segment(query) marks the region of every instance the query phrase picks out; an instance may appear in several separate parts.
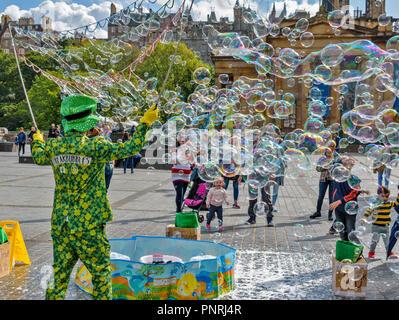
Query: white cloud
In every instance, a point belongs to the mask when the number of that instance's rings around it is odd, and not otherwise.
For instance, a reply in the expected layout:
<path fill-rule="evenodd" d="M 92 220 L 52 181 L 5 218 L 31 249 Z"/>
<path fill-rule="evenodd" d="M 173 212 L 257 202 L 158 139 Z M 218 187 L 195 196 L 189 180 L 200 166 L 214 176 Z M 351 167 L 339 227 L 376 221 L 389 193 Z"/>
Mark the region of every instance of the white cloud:
<path fill-rule="evenodd" d="M 297 1 L 295 0 L 277 1 L 275 2 L 271 0 L 245 0 L 245 8 L 249 7 L 257 12 L 261 16 L 265 16 L 267 12 L 271 11 L 274 2 L 275 4 L 277 15 L 283 10 L 284 2 L 286 5 L 287 11 L 287 15 L 293 14 L 298 9 L 304 10 L 310 12 L 311 16 L 316 14 L 319 9 L 318 1 L 312 4 L 309 3 L 309 0 L 301 0 Z M 205 21 L 207 20 L 207 16 L 214 8 L 218 20 L 222 17 L 229 17 L 231 22 L 233 18 L 233 8 L 237 0 L 199 0 L 201 1 L 196 1 L 193 7 L 192 12 L 194 19 Z M 243 0 L 239 0 L 239 4 L 243 7 Z"/>
<path fill-rule="evenodd" d="M 79 0 L 45 0 L 36 7 L 26 10 L 22 10 L 16 5 L 8 5 L 1 14 L 8 14 L 13 20 L 17 20 L 21 17 L 33 17 L 36 23 L 41 23 L 41 17 L 44 15 L 49 16 L 52 20 L 53 29 L 59 31 L 74 29 L 78 27 L 90 24 L 109 16 L 111 2 L 115 3 L 117 10 L 119 10 L 126 6 L 129 1 L 123 0 L 108 0 L 98 3 L 93 3 L 89 7 L 75 2 Z M 214 9 L 218 20 L 222 17 L 228 17 L 230 21 L 233 21 L 233 10 L 236 0 L 195 0 L 192 10 L 192 14 L 195 20 L 207 21 L 207 16 Z M 294 13 L 296 9 L 303 9 L 310 12 L 312 16 L 318 11 L 318 0 L 313 4 L 308 3 L 315 0 L 301 0 L 300 4 L 295 0 L 286 0 L 288 15 Z M 271 10 L 273 0 L 245 0 L 245 7 L 249 7 L 257 12 L 263 17 L 266 13 L 267 9 Z M 284 1 L 275 2 L 277 14 L 283 9 Z M 106 38 L 107 34 L 106 30 L 101 30 L 96 33 L 96 37 Z M 178 6 L 181 4 L 181 0 L 177 0 L 172 10 L 176 11 Z M 165 2 L 158 0 L 156 6 L 162 5 Z M 244 0 L 239 0 L 240 5 L 243 5 Z"/>
<path fill-rule="evenodd" d="M 35 23 L 40 24 L 42 16 L 46 15 L 52 19 L 52 26 L 54 30 L 59 31 L 74 29 L 78 27 L 87 25 L 110 16 L 110 9 L 111 1 L 107 1 L 97 4 L 91 4 L 90 6 L 86 6 L 70 1 L 60 1 L 56 2 L 51 0 L 45 0 L 36 7 L 26 10 L 21 10 L 17 5 L 10 5 L 0 14 L 8 14 L 13 20 L 17 20 L 21 17 L 32 17 L 35 21 Z M 100 30 L 95 34 L 99 37 L 106 38 L 108 33 L 104 30 Z M 115 3 L 117 10 L 124 8 L 118 1 L 112 1 Z"/>

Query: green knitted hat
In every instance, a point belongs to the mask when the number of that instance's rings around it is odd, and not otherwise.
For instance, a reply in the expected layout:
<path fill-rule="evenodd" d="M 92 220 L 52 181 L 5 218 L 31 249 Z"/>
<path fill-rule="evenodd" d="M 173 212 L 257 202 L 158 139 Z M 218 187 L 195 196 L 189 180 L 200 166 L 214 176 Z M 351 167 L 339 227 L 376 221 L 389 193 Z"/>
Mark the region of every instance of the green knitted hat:
<path fill-rule="evenodd" d="M 84 132 L 89 130 L 96 126 L 100 118 L 93 114 L 97 107 L 97 102 L 93 98 L 83 95 L 72 95 L 67 97 L 62 101 L 61 106 L 61 110 L 60 112 L 63 117 L 62 124 L 66 133 L 73 129 L 80 132 Z"/>

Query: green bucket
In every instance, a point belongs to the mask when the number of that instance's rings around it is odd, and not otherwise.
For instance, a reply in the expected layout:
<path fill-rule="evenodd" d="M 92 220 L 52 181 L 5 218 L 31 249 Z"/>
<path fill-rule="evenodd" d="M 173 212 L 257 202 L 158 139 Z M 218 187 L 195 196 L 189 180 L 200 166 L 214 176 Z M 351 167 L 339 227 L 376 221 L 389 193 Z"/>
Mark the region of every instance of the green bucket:
<path fill-rule="evenodd" d="M 196 212 L 179 212 L 176 214 L 175 221 L 175 226 L 181 228 L 198 228 L 199 224 L 197 214 Z"/>
<path fill-rule="evenodd" d="M 363 250 L 363 246 L 361 245 L 357 245 L 349 241 L 338 240 L 336 243 L 336 258 L 339 262 L 340 261 L 347 259 L 351 260 L 354 264 L 359 259 L 361 255 Z"/>
<path fill-rule="evenodd" d="M 8 242 L 8 239 L 6 233 L 3 228 L 0 227 L 0 244 L 7 242 Z"/>

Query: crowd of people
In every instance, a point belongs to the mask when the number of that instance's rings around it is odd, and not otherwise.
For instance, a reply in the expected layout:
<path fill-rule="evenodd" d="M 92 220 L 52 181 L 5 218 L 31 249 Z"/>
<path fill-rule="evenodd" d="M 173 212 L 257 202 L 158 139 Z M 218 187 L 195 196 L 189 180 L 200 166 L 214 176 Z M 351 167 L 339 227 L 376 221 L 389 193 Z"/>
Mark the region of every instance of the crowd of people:
<path fill-rule="evenodd" d="M 56 182 L 52 220 L 52 234 L 54 249 L 54 276 L 55 286 L 47 289 L 46 299 L 63 299 L 69 280 L 69 275 L 79 257 L 93 275 L 93 298 L 98 299 L 111 299 L 111 292 L 109 243 L 105 233 L 105 223 L 112 220 L 112 214 L 107 195 L 115 162 L 123 158 L 125 174 L 129 165 L 134 173 L 134 162 L 132 158 L 142 150 L 148 130 L 158 117 L 158 109 L 156 105 L 148 109 L 140 120 L 140 124 L 126 132 L 119 124 L 119 132 L 124 134 L 116 143 L 111 143 L 112 131 L 107 123 L 98 128 L 99 118 L 93 113 L 97 105 L 94 99 L 79 95 L 65 98 L 61 106 L 61 113 L 65 118 L 62 123 L 65 134 L 61 139 L 61 131 L 51 126 L 47 142 L 39 130 L 32 129 L 28 139 L 32 139 L 32 155 L 36 164 L 41 165 L 51 164 Z M 357 203 L 358 196 L 362 193 L 370 195 L 370 191 L 360 189 L 360 178 L 357 185 L 349 185 L 348 179 L 338 180 L 333 178 L 327 167 L 317 167 L 316 171 L 320 172 L 319 193 L 315 213 L 309 217 L 315 219 L 321 217 L 321 209 L 326 192 L 329 191 L 329 207 L 328 220 L 333 221 L 330 231 L 338 234 L 342 240 L 354 241 L 353 235 L 356 228 L 356 215 L 345 207 L 350 203 Z M 267 226 L 273 226 L 273 219 L 278 211 L 276 207 L 279 189 L 284 183 L 286 164 L 283 155 L 275 154 L 279 160 L 276 173 L 267 175 L 267 184 L 259 184 L 257 188 L 248 186 L 249 196 L 247 224 L 256 224 L 256 216 L 266 216 Z M 210 230 L 212 221 L 216 213 L 219 232 L 223 230 L 223 204 L 229 205 L 228 186 L 231 179 L 233 183 L 233 208 L 240 209 L 238 201 L 240 182 L 248 182 L 245 174 L 238 174 L 234 162 L 223 166 L 226 174 L 219 174 L 209 186 L 205 203 L 207 209 L 206 228 Z M 384 239 L 387 251 L 387 257 L 397 258 L 393 251 L 392 243 L 386 239 L 396 237 L 399 229 L 399 220 L 396 221 L 390 233 L 389 230 L 392 207 L 399 211 L 399 193 L 395 201 L 389 201 L 390 192 L 387 186 L 381 186 L 382 180 L 379 175 L 379 183 L 377 191 L 379 202 L 371 209 L 364 213 L 364 220 L 371 216 L 377 217 L 372 222 L 372 232 L 379 235 L 370 246 L 369 257 L 373 259 L 376 244 L 381 236 Z M 188 186 L 196 176 L 200 177 L 203 164 L 194 165 L 196 155 L 187 153 L 184 147 L 187 142 L 185 135 L 177 136 L 177 147 L 172 150 L 172 163 L 171 176 L 176 195 L 176 212 L 182 212 Z M 356 160 L 350 156 L 338 154 L 339 145 L 333 139 L 328 147 L 335 154 L 333 163 L 338 163 L 350 173 L 355 164 Z M 23 154 L 26 137 L 22 127 L 17 138 Z M 64 196 L 79 190 L 80 201 L 76 202 L 75 197 Z M 255 137 L 254 150 L 260 145 Z M 56 156 L 49 157 L 50 152 Z M 95 165 L 89 165 L 93 160 Z"/>

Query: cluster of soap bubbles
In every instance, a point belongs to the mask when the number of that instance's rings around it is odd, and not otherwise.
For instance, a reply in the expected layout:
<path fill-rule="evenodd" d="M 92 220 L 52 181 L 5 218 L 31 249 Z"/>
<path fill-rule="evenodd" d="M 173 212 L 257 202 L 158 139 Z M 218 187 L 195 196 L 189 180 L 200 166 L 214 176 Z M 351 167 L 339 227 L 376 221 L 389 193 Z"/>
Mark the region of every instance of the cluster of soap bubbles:
<path fill-rule="evenodd" d="M 57 78 L 44 72 L 41 73 L 59 85 L 64 96 L 75 94 L 84 94 L 94 97 L 99 104 L 98 112 L 103 115 L 112 113 L 114 121 L 133 121 L 143 109 L 160 99 L 157 92 L 158 84 L 157 78 L 147 74 L 143 79 L 137 76 L 134 72 L 136 67 L 149 55 L 158 43 L 168 44 L 175 40 L 175 34 L 180 32 L 180 25 L 186 26 L 188 18 L 184 13 L 185 5 L 185 0 L 175 14 L 166 12 L 174 5 L 174 0 L 168 0 L 157 10 L 143 11 L 145 1 L 136 1 L 131 5 L 107 18 L 93 24 L 75 29 L 59 32 L 41 32 L 25 30 L 16 26 L 12 26 L 16 45 L 52 58 L 56 63 L 57 72 L 63 75 Z M 117 34 L 110 41 L 101 41 L 96 39 L 96 31 L 109 29 Z M 79 38 L 83 40 L 78 48 L 63 49 L 63 43 L 69 39 L 75 40 Z M 158 35 L 151 45 L 140 51 L 138 44 L 148 41 L 154 33 Z M 22 57 L 27 65 L 37 72 L 42 71 L 39 67 Z M 173 58 L 175 64 L 185 65 L 185 61 L 179 56 Z M 149 4 L 154 5 L 156 1 L 150 0 Z"/>
<path fill-rule="evenodd" d="M 171 163 L 173 146 L 179 141 L 185 141 L 177 153 L 178 163 L 195 164 L 201 179 L 209 183 L 219 176 L 230 178 L 242 175 L 248 188 L 248 200 L 259 199 L 259 189 L 264 188 L 269 196 L 274 196 L 278 178 L 298 179 L 307 176 L 317 168 L 325 169 L 335 182 L 346 182 L 354 190 L 376 190 L 376 183 L 365 183 L 362 178 L 372 175 L 374 170 L 383 166 L 395 170 L 399 163 L 399 118 L 393 104 L 399 93 L 396 72 L 399 67 L 399 36 L 392 36 L 383 50 L 370 40 L 359 40 L 348 43 L 331 43 L 317 51 L 308 53 L 314 42 L 314 36 L 309 30 L 309 21 L 303 18 L 296 21 L 295 25 L 280 28 L 284 15 L 264 17 L 252 10 L 243 8 L 242 15 L 245 23 L 251 27 L 256 39 L 234 32 L 219 32 L 212 23 L 205 25 L 202 30 L 203 39 L 215 54 L 231 56 L 254 66 L 258 76 L 252 78 L 224 73 L 218 76 L 213 86 L 211 70 L 201 67 L 194 71 L 191 80 L 196 87 L 186 100 L 177 82 L 174 90 L 160 91 L 157 75 L 146 74 L 144 79 L 131 75 L 136 65 L 132 64 L 121 70 L 123 61 L 135 50 L 131 43 L 139 42 L 153 32 L 160 32 L 159 42 L 170 43 L 175 40 L 174 31 L 188 24 L 188 17 L 181 12 L 175 15 L 166 13 L 170 0 L 156 12 L 144 13 L 136 7 L 124 9 L 106 21 L 120 31 L 120 36 L 110 41 L 102 42 L 86 36 L 102 25 L 76 29 L 69 35 L 86 37 L 89 45 L 67 50 L 61 49 L 61 42 L 68 37 L 68 33 L 53 34 L 27 31 L 13 27 L 18 45 L 51 56 L 57 63 L 65 81 L 59 83 L 64 94 L 84 93 L 97 98 L 100 113 L 112 112 L 111 124 L 123 118 L 128 125 L 139 119 L 143 108 L 156 103 L 169 118 L 164 124 L 157 120 L 148 136 L 148 141 L 156 140 L 166 152 L 157 161 Z M 370 235 L 369 227 L 375 217 L 374 213 L 363 219 L 364 213 L 380 204 L 377 197 L 365 197 L 365 206 L 353 201 L 346 203 L 345 210 L 349 215 L 358 215 L 364 223 L 349 235 L 351 241 L 356 241 L 363 235 Z M 327 19 L 335 34 L 345 23 L 346 15 L 344 11 L 336 10 L 329 13 Z M 358 151 L 364 155 L 364 163 L 354 163 L 343 153 L 354 144 L 359 144 Z M 281 36 L 289 40 L 291 47 L 275 48 L 265 39 Z M 342 111 L 340 122 L 327 124 L 325 117 L 335 109 Z M 268 210 L 267 203 L 258 200 L 254 208 L 256 214 L 264 217 Z M 306 109 L 303 127 L 299 129 L 294 117 L 299 110 Z M 299 238 L 310 238 L 302 225 L 296 225 L 294 233 Z M 308 93 L 306 99 L 297 95 L 296 85 L 302 85 Z M 391 18 L 381 15 L 378 20 L 380 26 L 388 26 Z M 170 62 L 184 66 L 185 62 L 180 56 L 171 56 Z M 290 123 L 290 131 L 283 133 L 278 123 Z M 339 232 L 343 231 L 343 224 L 335 221 L 333 228 Z M 320 86 L 331 86 L 330 94 L 325 96 Z M 170 18 L 170 23 L 160 33 L 165 18 Z M 399 31 L 399 26 L 396 22 L 391 25 L 394 32 Z M 146 50 L 137 63 L 152 52 Z M 97 63 L 95 68 L 90 67 L 88 61 Z M 240 231 L 239 236 L 247 236 L 247 231 Z M 335 153 L 337 147 L 342 153 Z"/>

